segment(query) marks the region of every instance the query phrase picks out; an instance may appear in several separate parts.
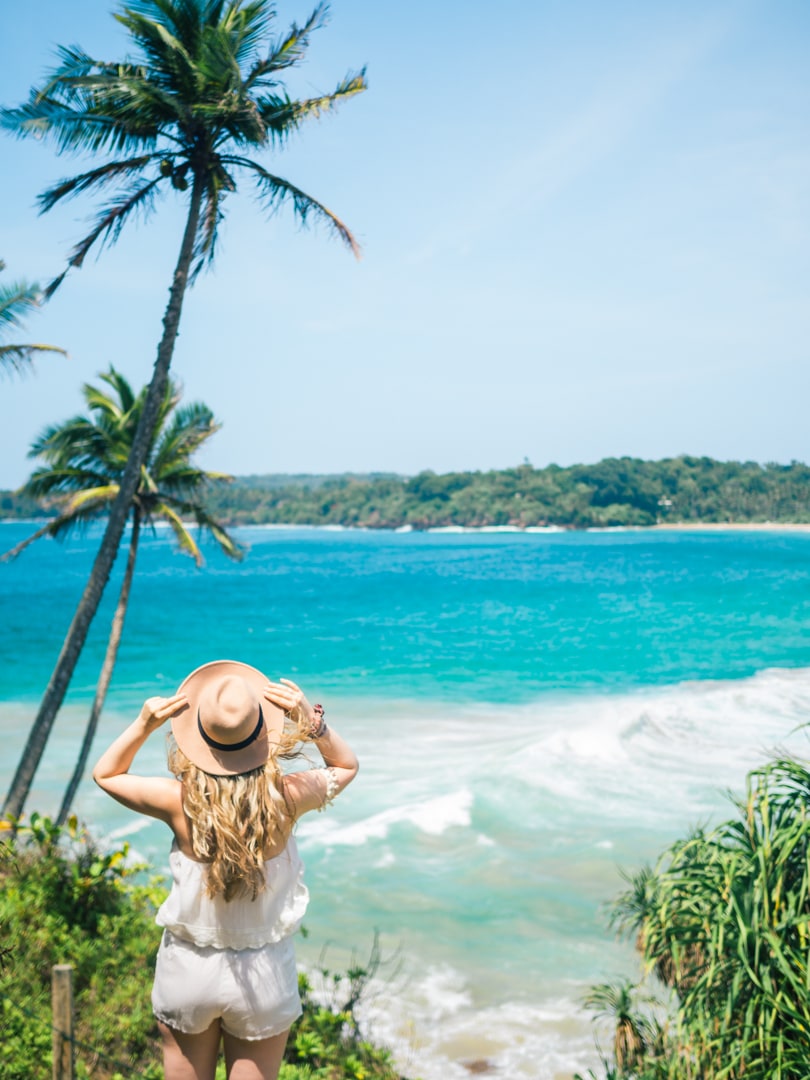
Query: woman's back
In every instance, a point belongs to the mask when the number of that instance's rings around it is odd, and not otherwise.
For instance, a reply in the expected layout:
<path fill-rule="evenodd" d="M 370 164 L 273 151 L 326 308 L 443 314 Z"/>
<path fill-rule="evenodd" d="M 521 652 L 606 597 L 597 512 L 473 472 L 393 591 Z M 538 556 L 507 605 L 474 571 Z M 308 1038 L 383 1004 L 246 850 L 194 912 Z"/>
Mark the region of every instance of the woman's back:
<path fill-rule="evenodd" d="M 210 897 L 206 887 L 207 865 L 184 854 L 176 843 L 172 846 L 169 862 L 173 880 L 170 894 L 157 913 L 156 922 L 175 935 L 203 947 L 239 949 L 256 948 L 279 941 L 295 933 L 299 927 L 306 911 L 309 895 L 303 880 L 303 868 L 294 837 L 290 837 L 284 849 L 264 863 L 265 886 L 253 899 L 249 893 L 226 901 L 221 893 Z"/>

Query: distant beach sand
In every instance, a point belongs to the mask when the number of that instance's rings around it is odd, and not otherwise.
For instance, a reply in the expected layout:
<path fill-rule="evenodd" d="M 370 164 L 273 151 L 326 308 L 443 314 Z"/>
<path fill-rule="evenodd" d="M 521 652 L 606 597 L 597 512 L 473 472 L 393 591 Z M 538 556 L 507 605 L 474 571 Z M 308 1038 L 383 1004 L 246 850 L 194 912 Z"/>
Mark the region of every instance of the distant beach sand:
<path fill-rule="evenodd" d="M 651 526 L 641 526 L 645 529 L 669 531 L 796 531 L 801 532 L 810 531 L 810 523 L 791 523 L 765 522 L 763 523 L 662 523 Z"/>

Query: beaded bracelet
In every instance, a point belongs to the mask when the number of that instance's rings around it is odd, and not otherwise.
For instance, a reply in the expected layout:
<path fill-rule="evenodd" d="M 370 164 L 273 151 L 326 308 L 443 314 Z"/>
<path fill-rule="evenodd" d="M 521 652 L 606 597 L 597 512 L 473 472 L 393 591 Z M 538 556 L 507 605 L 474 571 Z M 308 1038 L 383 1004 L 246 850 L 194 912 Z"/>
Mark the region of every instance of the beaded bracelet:
<path fill-rule="evenodd" d="M 322 804 L 317 808 L 319 812 L 325 811 L 338 794 L 339 786 L 337 775 L 333 767 L 328 766 L 324 769 L 326 776 L 326 789 Z"/>
<path fill-rule="evenodd" d="M 313 723 L 309 732 L 309 737 L 314 740 L 321 739 L 328 729 L 325 719 L 325 711 L 322 705 L 317 704 L 313 706 L 313 712 L 319 721 L 317 727 Z"/>

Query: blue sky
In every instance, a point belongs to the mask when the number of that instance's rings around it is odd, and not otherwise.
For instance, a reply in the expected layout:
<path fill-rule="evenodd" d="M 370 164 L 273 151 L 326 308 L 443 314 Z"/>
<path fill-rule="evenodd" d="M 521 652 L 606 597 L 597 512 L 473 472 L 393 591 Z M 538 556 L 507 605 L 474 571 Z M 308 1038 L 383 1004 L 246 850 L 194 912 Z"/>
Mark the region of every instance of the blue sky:
<path fill-rule="evenodd" d="M 266 163 L 334 209 L 358 235 L 364 248 L 359 264 L 321 229 L 301 231 L 288 211 L 267 222 L 247 189 L 229 200 L 218 264 L 188 296 L 173 369 L 189 399 L 204 400 L 224 424 L 203 459 L 205 466 L 235 473 L 452 470 L 596 460 L 607 455 L 667 456 L 683 452 L 762 461 L 810 460 L 810 75 L 810 6 L 799 2 L 593 2 L 569 0 L 373 3 L 368 0 L 333 0 L 330 25 L 313 37 L 309 61 L 289 81 L 297 95 L 330 88 L 347 71 L 367 63 L 370 89 L 331 117 L 309 125 L 286 151 Z M 35 376 L 0 381 L 0 487 L 19 485 L 28 473 L 27 446 L 43 426 L 78 411 L 80 386 L 112 362 L 138 385 L 150 376 L 182 223 L 182 204 L 168 197 L 149 224 L 127 229 L 116 247 L 71 275 L 53 301 L 29 323 L 27 338 L 66 346 L 71 358 L 41 358 Z M 40 189 L 79 166 L 48 147 L 3 137 L 0 251 L 10 278 L 47 279 L 59 270 L 91 207 L 76 201 L 38 219 L 32 201 Z M 0 101 L 16 105 L 52 63 L 54 45 L 75 43 L 108 60 L 127 50 L 107 0 L 40 0 L 16 7 L 6 18 Z M 279 30 L 310 13 L 307 4 L 279 3 Z"/>

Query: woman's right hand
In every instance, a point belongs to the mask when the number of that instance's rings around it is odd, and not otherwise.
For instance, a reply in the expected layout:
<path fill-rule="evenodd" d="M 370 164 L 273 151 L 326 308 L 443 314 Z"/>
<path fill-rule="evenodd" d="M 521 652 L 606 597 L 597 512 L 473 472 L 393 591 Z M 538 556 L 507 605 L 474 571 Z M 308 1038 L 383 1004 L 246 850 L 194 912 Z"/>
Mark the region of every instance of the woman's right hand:
<path fill-rule="evenodd" d="M 298 709 L 302 710 L 310 724 L 315 718 L 315 713 L 313 707 L 307 699 L 300 687 L 290 680 L 282 678 L 277 682 L 270 682 L 264 692 L 265 698 L 279 708 L 288 713 Z"/>

